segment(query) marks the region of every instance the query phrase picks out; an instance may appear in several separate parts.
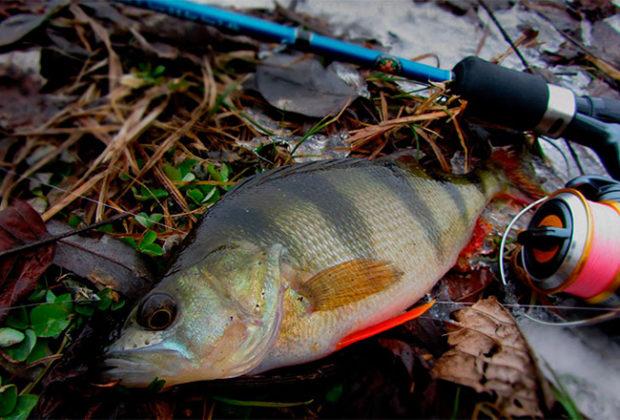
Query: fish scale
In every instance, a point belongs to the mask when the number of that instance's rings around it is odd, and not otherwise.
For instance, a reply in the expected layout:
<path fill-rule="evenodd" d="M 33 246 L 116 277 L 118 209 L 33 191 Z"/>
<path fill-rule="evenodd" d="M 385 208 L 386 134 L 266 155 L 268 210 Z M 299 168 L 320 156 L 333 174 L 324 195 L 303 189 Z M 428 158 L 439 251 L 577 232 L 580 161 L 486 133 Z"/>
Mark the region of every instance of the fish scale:
<path fill-rule="evenodd" d="M 240 342 L 248 335 L 260 334 L 261 328 L 278 328 L 271 343 L 258 346 L 263 352 L 250 362 L 244 360 L 236 363 L 253 367 L 247 373 L 256 373 L 275 368 L 314 360 L 333 352 L 341 339 L 351 333 L 379 323 L 397 315 L 420 299 L 455 262 L 460 251 L 468 241 L 478 216 L 490 198 L 502 186 L 497 177 L 488 172 L 470 177 L 431 177 L 415 166 L 389 160 L 374 161 L 347 159 L 316 162 L 277 169 L 254 177 L 230 192 L 203 217 L 168 275 L 157 288 L 178 298 L 181 311 L 179 323 L 195 323 L 187 328 L 217 349 L 219 364 L 233 366 L 235 340 Z M 248 258 L 262 258 L 276 246 L 281 247 L 285 263 L 279 268 L 281 296 L 260 294 L 261 284 L 243 282 L 264 281 L 259 275 L 261 263 L 250 269 L 235 256 L 239 251 L 225 251 L 230 244 L 246 244 Z M 181 374 L 171 382 L 184 382 L 198 378 L 226 377 L 225 368 L 217 369 L 208 366 L 210 356 L 196 356 L 200 361 L 192 361 L 195 371 Z M 258 318 L 263 307 L 281 306 L 276 318 L 257 322 L 256 326 L 244 333 L 236 322 L 253 317 L 252 312 L 235 313 L 235 307 L 256 308 Z M 352 271 L 357 269 L 374 271 L 378 281 L 386 276 L 394 276 L 382 289 L 375 280 L 364 280 Z M 116 354 L 122 354 L 124 340 L 135 344 L 130 333 L 116 345 Z M 198 303 L 202 296 L 209 301 L 210 312 L 203 312 Z M 218 331 L 215 338 L 199 332 L 201 327 Z M 341 275 L 351 275 L 351 286 L 341 283 Z M 322 293 L 327 293 L 332 304 L 321 304 Z M 201 288 L 210 286 L 220 292 L 203 293 Z M 184 304 L 201 314 L 189 314 Z M 192 320 L 198 317 L 206 319 L 198 325 Z M 254 336 L 247 346 L 261 342 Z M 216 294 L 222 292 L 226 298 L 217 300 Z M 166 343 L 165 333 L 159 345 L 163 347 Z M 227 306 L 225 300 L 239 301 Z M 191 348 L 196 349 L 201 344 L 191 343 Z M 226 331 L 231 331 L 227 346 Z M 219 266 L 220 258 L 228 263 Z M 170 337 L 181 336 L 168 331 Z M 188 348 L 182 342 L 177 347 Z"/>

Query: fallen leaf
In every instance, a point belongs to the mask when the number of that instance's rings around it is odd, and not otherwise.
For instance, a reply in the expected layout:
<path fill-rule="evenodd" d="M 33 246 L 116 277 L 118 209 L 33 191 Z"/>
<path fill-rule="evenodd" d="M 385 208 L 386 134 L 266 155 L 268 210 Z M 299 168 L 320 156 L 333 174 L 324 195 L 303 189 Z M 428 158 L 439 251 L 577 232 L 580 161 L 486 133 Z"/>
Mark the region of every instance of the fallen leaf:
<path fill-rule="evenodd" d="M 39 15 L 29 14 L 20 14 L 11 16 L 0 23 L 0 47 L 2 47 L 15 43 L 44 23 L 48 18 L 70 2 L 67 0 L 57 0 L 52 2 L 51 2 L 43 14 Z"/>
<path fill-rule="evenodd" d="M 501 306 L 494 296 L 479 301 L 472 306 L 455 312 L 456 330 L 448 334 L 448 343 L 453 347 L 442 355 L 433 368 L 434 377 L 468 386 L 479 392 L 488 392 L 497 396 L 497 405 L 504 416 L 542 416 L 538 396 L 539 385 L 536 368 L 525 340 L 510 313 Z"/>
<path fill-rule="evenodd" d="M 54 244 L 49 244 L 16 255 L 0 258 L 0 320 L 4 319 L 10 307 L 14 305 L 17 301 L 27 296 L 35 289 L 38 279 L 46 270 L 52 262 L 55 248 Z M 0 212 L 0 251 L 7 250 L 42 238 L 48 234 L 41 217 L 33 208 L 23 201 L 16 201 L 13 205 Z"/>
<path fill-rule="evenodd" d="M 152 285 L 152 274 L 145 263 L 134 249 L 121 241 L 105 235 L 98 239 L 76 235 L 58 241 L 53 263 L 80 276 L 88 279 L 96 285 L 102 287 L 108 287 L 121 293 L 130 298 L 137 296 Z M 71 230 L 69 226 L 56 221 L 51 221 L 46 224 L 51 234 L 58 234 Z"/>
<path fill-rule="evenodd" d="M 318 60 L 298 55 L 273 55 L 263 61 L 257 68 L 256 77 L 256 88 L 267 101 L 273 106 L 284 111 L 293 112 L 312 117 L 322 117 L 336 113 L 358 96 L 356 90 L 339 77 L 333 69 L 325 68 Z"/>

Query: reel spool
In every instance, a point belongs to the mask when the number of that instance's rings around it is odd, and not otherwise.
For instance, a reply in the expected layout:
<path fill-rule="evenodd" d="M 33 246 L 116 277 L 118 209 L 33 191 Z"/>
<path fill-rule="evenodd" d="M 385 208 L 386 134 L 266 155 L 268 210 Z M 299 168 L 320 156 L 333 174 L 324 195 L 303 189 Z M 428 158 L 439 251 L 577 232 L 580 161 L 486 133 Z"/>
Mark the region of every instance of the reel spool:
<path fill-rule="evenodd" d="M 620 182 L 597 176 L 582 176 L 570 181 L 565 188 L 556 192 L 541 204 L 531 220 L 527 229 L 519 234 L 517 240 L 522 245 L 521 260 L 533 288 L 545 294 L 567 293 L 593 303 L 620 307 Z"/>

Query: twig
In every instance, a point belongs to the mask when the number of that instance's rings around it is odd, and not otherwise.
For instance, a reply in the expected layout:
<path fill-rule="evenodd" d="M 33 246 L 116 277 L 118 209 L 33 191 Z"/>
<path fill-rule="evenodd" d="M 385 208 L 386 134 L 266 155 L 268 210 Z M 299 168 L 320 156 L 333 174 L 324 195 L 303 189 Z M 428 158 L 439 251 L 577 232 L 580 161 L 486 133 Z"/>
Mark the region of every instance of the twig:
<path fill-rule="evenodd" d="M 495 16 L 493 12 L 487 4 L 482 0 L 478 0 L 480 5 L 485 9 L 489 16 L 504 38 L 509 44 L 515 52 L 521 61 L 525 69 L 529 73 L 534 73 L 527 61 L 518 48 L 514 43 L 508 34 L 502 26 Z"/>
<path fill-rule="evenodd" d="M 96 223 L 84 227 L 79 229 L 69 231 L 25 244 L 0 252 L 0 258 L 1 258 L 33 248 L 48 244 L 78 234 L 91 230 L 116 221 L 124 219 L 130 216 L 130 213 L 121 213 Z"/>

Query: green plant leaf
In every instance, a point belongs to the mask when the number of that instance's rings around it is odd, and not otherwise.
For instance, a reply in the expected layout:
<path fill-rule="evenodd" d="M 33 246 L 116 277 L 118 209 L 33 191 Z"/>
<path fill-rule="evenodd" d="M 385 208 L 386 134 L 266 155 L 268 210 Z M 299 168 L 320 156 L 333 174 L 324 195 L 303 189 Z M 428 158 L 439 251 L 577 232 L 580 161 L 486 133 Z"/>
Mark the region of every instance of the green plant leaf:
<path fill-rule="evenodd" d="M 326 394 L 325 397 L 326 401 L 333 403 L 337 402 L 342 397 L 343 393 L 343 386 L 342 384 L 338 384 L 330 389 Z"/>
<path fill-rule="evenodd" d="M 76 229 L 82 221 L 80 217 L 74 214 L 72 214 L 68 219 L 67 223 L 74 229 Z"/>
<path fill-rule="evenodd" d="M 110 307 L 111 310 L 114 311 L 118 310 L 125 306 L 126 301 L 125 300 L 121 298 L 118 302 L 113 302 Z"/>
<path fill-rule="evenodd" d="M 6 415 L 6 420 L 26 420 L 36 405 L 39 397 L 35 395 L 31 394 L 25 394 L 19 396 L 15 407 L 13 411 L 7 417 Z"/>
<path fill-rule="evenodd" d="M 113 297 L 112 290 L 109 288 L 105 288 L 97 293 L 98 298 L 100 299 L 98 303 L 97 304 L 97 309 L 102 310 L 106 310 L 110 307 L 113 302 Z"/>
<path fill-rule="evenodd" d="M 20 331 L 12 328 L 6 327 L 2 327 L 4 328 L 0 328 L 0 347 L 8 347 L 20 343 L 25 339 L 25 335 Z"/>
<path fill-rule="evenodd" d="M 36 306 L 31 312 L 31 318 L 32 328 L 38 337 L 56 337 L 66 329 L 70 323 L 70 313 L 68 312 L 63 304 L 50 303 L 47 303 Z"/>
<path fill-rule="evenodd" d="M 222 177 L 220 173 L 213 164 L 208 164 L 207 167 L 207 172 L 210 174 L 211 178 L 217 181 L 222 181 Z"/>
<path fill-rule="evenodd" d="M 185 159 L 179 166 L 178 168 L 182 178 L 184 178 L 191 173 L 191 172 L 193 168 L 197 162 L 197 160 L 193 159 Z"/>
<path fill-rule="evenodd" d="M 114 233 L 114 228 L 112 224 L 106 224 L 104 225 L 103 225 L 98 228 L 97 229 L 98 232 L 107 233 Z"/>
<path fill-rule="evenodd" d="M 165 164 L 163 167 L 163 170 L 166 175 L 170 180 L 175 181 L 181 181 L 183 177 L 181 170 L 169 164 Z"/>
<path fill-rule="evenodd" d="M 196 178 L 196 176 L 192 173 L 190 172 L 183 176 L 182 181 L 185 182 L 191 182 L 195 180 Z"/>
<path fill-rule="evenodd" d="M 204 196 L 200 189 L 194 188 L 192 189 L 187 190 L 186 194 L 195 204 L 200 205 L 201 205 L 204 198 Z"/>
<path fill-rule="evenodd" d="M 36 362 L 46 357 L 51 355 L 52 353 L 49 347 L 48 340 L 43 339 L 39 339 L 28 356 L 26 360 L 26 364 L 31 364 Z"/>
<path fill-rule="evenodd" d="M 220 172 L 220 177 L 222 181 L 228 181 L 229 179 L 230 171 L 231 173 L 230 168 L 228 164 L 224 163 L 220 169 L 219 174 Z"/>
<path fill-rule="evenodd" d="M 54 303 L 56 298 L 56 296 L 53 292 L 52 290 L 47 290 L 45 297 L 46 302 L 49 303 Z"/>
<path fill-rule="evenodd" d="M 28 301 L 33 302 L 39 302 L 43 300 L 45 298 L 47 291 L 45 288 L 39 288 L 33 292 L 28 298 Z"/>
<path fill-rule="evenodd" d="M 150 223 L 148 215 L 144 212 L 138 213 L 135 217 L 136 222 L 145 227 L 148 228 L 150 227 Z"/>
<path fill-rule="evenodd" d="M 135 216 L 135 220 L 140 224 L 146 228 L 148 229 L 149 228 L 153 225 L 157 223 L 163 218 L 163 214 L 157 213 L 156 213 L 149 215 L 146 213 L 142 212 Z"/>
<path fill-rule="evenodd" d="M 21 362 L 25 361 L 34 347 L 37 341 L 37 337 L 34 331 L 30 329 L 26 329 L 28 330 L 24 331 L 25 339 L 20 343 L 10 347 L 3 349 L 3 352 L 11 359 L 17 362 Z"/>
<path fill-rule="evenodd" d="M 120 238 L 120 240 L 126 243 L 132 247 L 132 248 L 137 249 L 138 246 L 137 243 L 133 237 L 122 237 L 124 238 Z"/>
<path fill-rule="evenodd" d="M 151 225 L 159 223 L 163 217 L 163 214 L 159 213 L 154 213 L 149 216 L 149 220 L 151 224 Z"/>
<path fill-rule="evenodd" d="M 0 387 L 0 416 L 3 417 L 7 415 L 12 412 L 15 408 L 17 404 L 17 386 L 13 384 L 9 384 L 4 386 Z"/>
<path fill-rule="evenodd" d="M 168 193 L 165 189 L 159 188 L 148 188 L 141 186 L 139 192 L 136 187 L 132 187 L 131 189 L 134 196 L 138 201 L 146 201 L 155 199 L 159 199 L 168 197 Z"/>
<path fill-rule="evenodd" d="M 88 317 L 92 316 L 95 310 L 95 309 L 92 305 L 88 304 L 77 304 L 75 307 L 75 312 L 81 315 Z"/>
<path fill-rule="evenodd" d="M 56 298 L 54 302 L 55 303 L 62 306 L 69 314 L 73 309 L 73 299 L 71 294 L 69 293 L 65 293 L 58 296 L 56 296 Z"/>
<path fill-rule="evenodd" d="M 151 230 L 147 230 L 144 234 L 142 239 L 139 245 L 141 247 L 144 245 L 149 245 L 154 243 L 157 239 L 157 233 Z"/>
<path fill-rule="evenodd" d="M 6 325 L 9 327 L 22 330 L 27 328 L 30 323 L 28 315 L 28 312 L 25 307 L 20 307 L 11 311 L 6 321 Z"/>
<path fill-rule="evenodd" d="M 144 245 L 140 245 L 139 250 L 143 253 L 152 256 L 160 256 L 164 255 L 164 252 L 162 247 L 157 244 L 142 244 Z"/>

